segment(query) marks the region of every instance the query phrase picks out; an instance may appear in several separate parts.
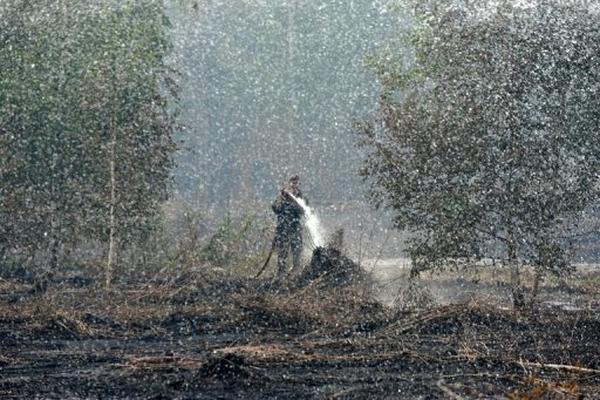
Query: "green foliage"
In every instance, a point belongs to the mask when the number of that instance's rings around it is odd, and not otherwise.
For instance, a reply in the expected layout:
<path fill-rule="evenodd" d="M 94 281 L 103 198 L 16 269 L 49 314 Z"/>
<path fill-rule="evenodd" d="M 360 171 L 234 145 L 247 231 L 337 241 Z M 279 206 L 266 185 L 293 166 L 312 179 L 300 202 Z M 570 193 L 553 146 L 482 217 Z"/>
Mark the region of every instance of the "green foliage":
<path fill-rule="evenodd" d="M 437 1 L 413 5 L 416 27 L 411 37 L 413 58 L 403 63 L 398 55 L 387 64 L 383 62 L 375 69 L 383 86 L 378 115 L 357 126 L 363 145 L 370 153 L 362 172 L 372 183 L 372 200 L 395 209 L 395 225 L 413 233 L 408 250 L 418 269 L 442 267 L 450 260 L 466 263 L 488 257 L 501 257 L 512 263 L 528 263 L 545 272 L 558 273 L 567 269 L 569 244 L 565 239 L 569 223 L 577 220 L 580 212 L 600 199 L 597 171 L 600 167 L 600 61 L 595 55 L 600 51 L 600 33 L 594 12 L 579 3 L 547 0 L 530 7 L 515 6 L 508 2 L 463 5 L 450 1 Z"/>
<path fill-rule="evenodd" d="M 230 215 L 226 215 L 219 224 L 215 232 L 211 235 L 206 244 L 201 251 L 201 257 L 202 261 L 221 267 L 229 267 L 243 259 L 251 257 L 251 249 L 246 245 L 252 231 L 253 226 L 256 222 L 255 216 L 246 216 L 240 221 L 235 222 Z M 247 254 L 242 253 L 247 252 Z"/>
<path fill-rule="evenodd" d="M 239 214 L 233 215 L 229 214 L 219 218 L 205 209 L 193 208 L 176 200 L 165 203 L 165 218 L 162 236 L 153 235 L 150 241 L 154 243 L 145 257 L 146 261 L 140 267 L 146 270 L 150 261 L 154 270 L 161 270 L 170 274 L 187 273 L 202 275 L 210 271 L 212 266 L 222 268 L 230 273 L 243 273 L 254 270 L 258 258 L 263 258 L 271 243 L 274 226 L 271 218 L 261 218 L 245 210 L 240 210 Z"/>
<path fill-rule="evenodd" d="M 73 0 L 45 1 L 9 0 L 0 9 L 0 142 L 2 179 L 0 198 L 0 236 L 6 239 L 2 246 L 18 253 L 71 246 L 86 238 L 107 240 L 107 226 L 110 197 L 110 161 L 116 164 L 116 206 L 117 236 L 124 242 L 142 239 L 155 227 L 160 203 L 167 197 L 172 162 L 176 91 L 170 77 L 172 73 L 165 61 L 170 49 L 166 28 L 167 21 L 161 1 L 77 1 Z M 113 136 L 116 146 L 110 148 Z"/>
<path fill-rule="evenodd" d="M 398 37 L 390 41 L 375 54 L 368 56 L 365 63 L 367 68 L 375 71 L 381 86 L 384 95 L 392 95 L 397 91 L 415 87 L 424 83 L 429 73 L 436 68 L 434 59 L 428 57 L 427 51 L 433 44 L 433 37 L 431 28 L 421 18 L 415 17 L 413 29 L 401 32 Z M 403 7 L 400 12 L 407 13 Z"/>

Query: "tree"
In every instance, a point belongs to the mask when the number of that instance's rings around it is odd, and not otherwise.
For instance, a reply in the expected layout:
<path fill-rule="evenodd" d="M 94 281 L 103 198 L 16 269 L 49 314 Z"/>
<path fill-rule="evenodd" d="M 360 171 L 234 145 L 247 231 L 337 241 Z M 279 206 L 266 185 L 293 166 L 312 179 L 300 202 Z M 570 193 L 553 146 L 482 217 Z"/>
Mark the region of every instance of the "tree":
<path fill-rule="evenodd" d="M 132 1 L 121 4 L 117 9 L 107 8 L 92 17 L 96 20 L 95 29 L 89 31 L 95 36 L 86 38 L 86 43 L 96 44 L 90 49 L 97 53 L 88 72 L 90 79 L 85 82 L 84 94 L 92 96 L 86 99 L 87 112 L 93 125 L 91 129 L 101 134 L 96 151 L 101 160 L 95 175 L 100 179 L 90 190 L 101 188 L 98 207 L 105 211 L 98 214 L 98 223 L 89 227 L 91 236 L 104 238 L 108 244 L 105 286 L 110 287 L 112 271 L 119 242 L 137 242 L 145 239 L 155 226 L 161 202 L 167 199 L 170 175 L 173 164 L 171 156 L 175 148 L 172 137 L 176 126 L 172 107 L 177 99 L 176 87 L 171 78 L 172 73 L 165 61 L 170 48 L 166 28 L 168 24 L 161 1 L 140 3 Z"/>
<path fill-rule="evenodd" d="M 144 239 L 153 228 L 159 215 L 159 204 L 167 197 L 172 166 L 177 94 L 166 59 L 170 48 L 165 11 L 161 1 L 83 2 L 72 0 L 48 1 L 30 1 L 12 0 L 1 8 L 0 47 L 0 137 L 3 147 L 0 169 L 2 176 L 0 199 L 0 224 L 4 240 L 0 245 L 18 255 L 50 255 L 49 266 L 55 268 L 59 251 L 66 247 L 71 248 L 83 240 L 99 240 L 107 245 L 107 287 L 119 242 L 130 243 Z"/>
<path fill-rule="evenodd" d="M 501 258 L 511 266 L 513 304 L 523 306 L 523 295 L 519 275 L 521 264 L 535 266 L 536 274 L 566 272 L 570 264 L 567 225 L 577 219 L 579 213 L 599 199 L 600 133 L 600 32 L 595 11 L 577 3 L 546 0 L 527 6 L 520 6 L 508 1 L 459 5 L 449 1 L 436 1 L 412 6 L 416 27 L 407 38 L 413 53 L 372 62 L 382 83 L 378 114 L 358 125 L 362 141 L 369 154 L 362 172 L 371 182 L 371 196 L 376 203 L 391 207 L 395 212 L 395 226 L 412 232 L 408 251 L 413 261 L 413 271 L 446 266 L 450 263 L 465 264 L 488 257 Z"/>

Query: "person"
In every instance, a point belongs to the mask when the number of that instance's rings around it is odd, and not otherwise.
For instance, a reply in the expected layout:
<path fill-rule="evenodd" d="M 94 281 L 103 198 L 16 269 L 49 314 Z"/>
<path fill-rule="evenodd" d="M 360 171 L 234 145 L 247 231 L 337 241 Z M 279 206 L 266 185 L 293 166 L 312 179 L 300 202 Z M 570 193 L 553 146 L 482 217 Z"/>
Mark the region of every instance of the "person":
<path fill-rule="evenodd" d="M 287 259 L 291 249 L 292 261 L 292 271 L 297 271 L 300 267 L 302 244 L 302 226 L 301 222 L 304 212 L 303 208 L 294 200 L 290 194 L 298 198 L 304 198 L 299 187 L 300 180 L 298 175 L 293 175 L 288 182 L 281 190 L 278 196 L 272 205 L 272 209 L 277 217 L 277 225 L 273 245 L 274 248 L 277 252 L 277 279 L 280 283 L 288 273 Z"/>

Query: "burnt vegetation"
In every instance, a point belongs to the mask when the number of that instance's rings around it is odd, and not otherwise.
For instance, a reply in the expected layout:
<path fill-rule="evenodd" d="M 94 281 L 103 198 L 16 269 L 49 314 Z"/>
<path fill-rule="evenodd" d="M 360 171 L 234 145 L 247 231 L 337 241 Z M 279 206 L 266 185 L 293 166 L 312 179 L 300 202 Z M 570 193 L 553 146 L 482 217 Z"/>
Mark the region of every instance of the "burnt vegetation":
<path fill-rule="evenodd" d="M 408 311 L 392 309 L 372 300 L 367 289 L 359 284 L 306 287 L 275 292 L 264 289 L 264 282 L 247 279 L 234 286 L 220 280 L 196 282 L 196 287 L 127 288 L 108 294 L 101 289 L 64 288 L 40 298 L 27 297 L 18 304 L 1 304 L 0 346 L 2 350 L 0 388 L 3 398 L 61 397 L 171 398 L 386 398 L 390 396 L 446 398 L 450 395 L 468 398 L 500 395 L 510 398 L 593 398 L 600 387 L 600 366 L 598 362 L 598 336 L 600 321 L 596 312 L 539 309 L 534 312 L 517 312 L 475 302 Z"/>

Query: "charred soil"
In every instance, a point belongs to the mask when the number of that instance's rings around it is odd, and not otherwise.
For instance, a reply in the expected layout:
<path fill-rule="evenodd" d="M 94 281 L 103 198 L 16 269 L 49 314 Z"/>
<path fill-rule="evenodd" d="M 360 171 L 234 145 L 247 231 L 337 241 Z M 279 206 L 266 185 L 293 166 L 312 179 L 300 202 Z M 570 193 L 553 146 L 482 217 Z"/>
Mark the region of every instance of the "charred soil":
<path fill-rule="evenodd" d="M 108 294 L 100 290 L 63 287 L 38 296 L 24 295 L 16 301 L 0 302 L 0 399 L 72 399 L 87 398 L 180 399 L 349 398 L 486 398 L 543 399 L 600 398 L 600 317 L 594 311 L 569 311 L 538 308 L 518 313 L 486 305 L 460 304 L 409 312 L 388 309 L 375 302 L 361 287 L 327 287 L 312 285 L 286 290 L 274 290 L 262 281 L 216 281 L 182 287 L 122 287 Z M 11 296 L 28 289 L 12 285 Z"/>

